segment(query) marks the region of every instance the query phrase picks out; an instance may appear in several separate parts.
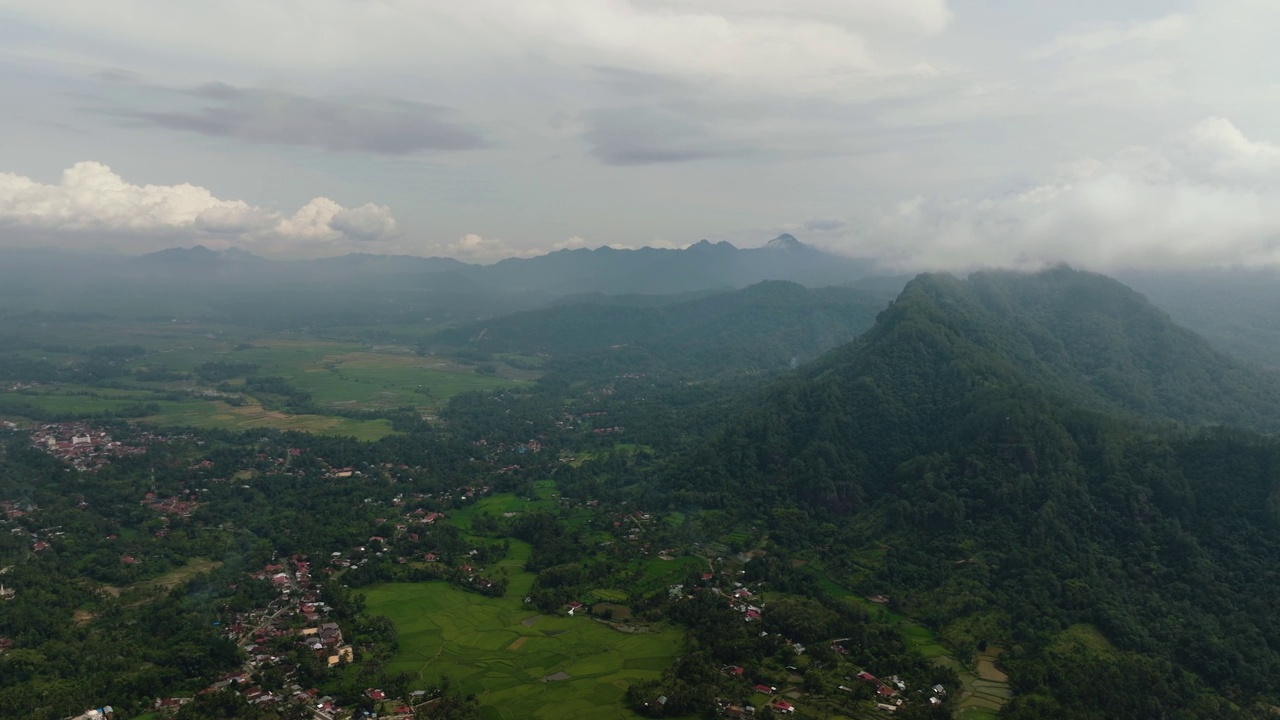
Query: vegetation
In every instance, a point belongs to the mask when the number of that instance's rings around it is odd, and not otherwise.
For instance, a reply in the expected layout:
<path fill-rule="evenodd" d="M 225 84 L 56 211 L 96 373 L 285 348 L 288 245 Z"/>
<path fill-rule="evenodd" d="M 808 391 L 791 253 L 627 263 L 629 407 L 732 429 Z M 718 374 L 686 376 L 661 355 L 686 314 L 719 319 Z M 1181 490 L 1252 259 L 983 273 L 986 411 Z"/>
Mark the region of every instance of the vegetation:
<path fill-rule="evenodd" d="M 250 679 L 259 688 L 307 687 L 355 712 L 407 711 L 420 717 L 689 717 L 794 703 L 797 717 L 875 717 L 875 699 L 903 700 L 895 717 L 1028 718 L 1264 718 L 1280 697 L 1279 558 L 1280 379 L 1220 353 L 1118 282 L 1058 267 L 1035 275 L 919 276 L 886 308 L 863 289 L 808 290 L 785 282 L 680 298 L 583 298 L 540 311 L 429 328 L 395 309 L 378 316 L 372 294 L 313 330 L 333 304 L 244 326 L 14 312 L 0 321 L 0 415 L 12 421 L 0 449 L 0 582 L 17 593 L 0 606 L 0 717 L 64 718 L 104 700 L 138 715 L 165 697 L 190 697 L 248 662 L 251 641 L 225 630 L 236 619 L 270 616 L 285 598 L 268 568 L 311 560 L 329 612 L 354 651 L 331 667 L 292 638 L 314 620 L 289 621 L 287 639 L 262 639 L 290 661 Z M 284 717 L 301 707 L 263 709 L 226 684 L 177 710 L 176 717 Z M 105 434 L 123 451 L 79 458 L 77 446 Z M 374 317 L 389 345 L 343 327 Z M 60 421 L 48 439 L 34 442 L 33 425 Z"/>

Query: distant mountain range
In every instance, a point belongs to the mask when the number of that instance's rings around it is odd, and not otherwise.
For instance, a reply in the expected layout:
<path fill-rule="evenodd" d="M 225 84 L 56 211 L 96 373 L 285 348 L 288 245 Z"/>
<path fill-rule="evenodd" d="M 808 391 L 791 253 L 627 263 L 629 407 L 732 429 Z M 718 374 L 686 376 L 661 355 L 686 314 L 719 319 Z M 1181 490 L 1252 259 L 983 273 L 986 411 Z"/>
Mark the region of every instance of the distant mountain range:
<path fill-rule="evenodd" d="M 190 249 L 174 248 L 138 257 L 134 262 L 151 270 L 225 272 L 228 268 L 261 270 L 280 275 L 306 276 L 357 273 L 401 274 L 406 273 L 452 273 L 476 283 L 480 288 L 508 292 L 541 291 L 560 295 L 595 292 L 661 294 L 743 287 L 764 280 L 787 280 L 810 286 L 842 285 L 872 273 L 868 263 L 818 249 L 784 233 L 758 248 L 740 249 L 727 242 L 712 243 L 704 240 L 684 249 L 639 248 L 634 250 L 609 248 L 561 250 L 531 258 L 509 258 L 490 265 L 468 264 L 452 258 L 355 254 L 309 261 L 270 261 L 238 249 L 216 252 L 199 245 Z"/>
<path fill-rule="evenodd" d="M 726 242 L 701 241 L 687 248 L 622 250 L 609 248 L 562 250 L 531 258 L 510 258 L 488 265 L 466 263 L 452 258 L 357 254 L 313 260 L 270 260 L 241 249 L 172 248 L 140 256 L 68 252 L 60 250 L 0 248 L 0 309 L 37 308 L 78 312 L 90 307 L 101 313 L 141 316 L 159 312 L 187 317 L 225 317 L 241 322 L 287 325 L 405 323 L 458 324 L 551 305 L 582 302 L 657 306 L 703 294 L 739 289 L 767 280 L 785 280 L 809 287 L 854 286 L 879 296 L 895 296 L 911 277 L 878 275 L 875 263 L 824 251 L 784 233 L 758 248 L 738 248 Z M 1265 367 L 1280 367 L 1280 271 L 1269 269 L 1205 269 L 1201 270 L 1120 272 L 1116 276 L 1169 313 L 1173 320 L 1203 335 L 1221 349 Z"/>

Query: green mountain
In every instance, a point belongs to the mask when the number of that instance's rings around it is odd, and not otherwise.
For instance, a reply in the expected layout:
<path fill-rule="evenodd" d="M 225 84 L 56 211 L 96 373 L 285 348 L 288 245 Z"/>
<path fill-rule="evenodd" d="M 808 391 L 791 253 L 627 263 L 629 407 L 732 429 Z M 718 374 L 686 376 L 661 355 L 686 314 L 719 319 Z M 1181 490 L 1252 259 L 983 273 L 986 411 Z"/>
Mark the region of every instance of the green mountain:
<path fill-rule="evenodd" d="M 583 371 L 592 366 L 613 372 L 672 371 L 679 374 L 709 376 L 725 373 L 784 370 L 852 340 L 870 326 L 877 312 L 886 306 L 891 296 L 845 287 L 811 289 L 786 281 L 766 281 L 736 292 L 714 294 L 655 305 L 644 296 L 632 297 L 633 304 L 620 304 L 617 297 L 582 297 L 579 302 L 499 317 L 440 332 L 433 340 L 431 348 L 487 354 L 510 353 L 547 356 L 557 362 L 573 362 Z"/>
<path fill-rule="evenodd" d="M 1118 281 L 1059 267 L 1039 274 L 980 273 L 963 280 L 939 274 L 917 277 L 859 341 L 830 353 L 774 387 L 764 402 L 711 440 L 667 466 L 661 494 L 686 507 L 720 507 L 742 518 L 767 518 L 775 551 L 819 558 L 836 580 L 863 593 L 889 593 L 898 607 L 927 622 L 963 654 L 993 644 L 1010 649 L 1003 661 L 1019 697 L 1005 711 L 1008 717 L 1234 717 L 1280 692 L 1280 576 L 1272 570 L 1280 560 L 1280 443 L 1220 424 L 1276 429 L 1280 386 L 1272 375 L 1224 356 Z"/>
<path fill-rule="evenodd" d="M 1131 271 L 1117 277 L 1138 290 L 1168 312 L 1180 324 L 1190 328 L 1229 353 L 1268 368 L 1280 368 L 1280 272 L 1273 268 L 1207 268 L 1192 270 L 1148 271 Z"/>

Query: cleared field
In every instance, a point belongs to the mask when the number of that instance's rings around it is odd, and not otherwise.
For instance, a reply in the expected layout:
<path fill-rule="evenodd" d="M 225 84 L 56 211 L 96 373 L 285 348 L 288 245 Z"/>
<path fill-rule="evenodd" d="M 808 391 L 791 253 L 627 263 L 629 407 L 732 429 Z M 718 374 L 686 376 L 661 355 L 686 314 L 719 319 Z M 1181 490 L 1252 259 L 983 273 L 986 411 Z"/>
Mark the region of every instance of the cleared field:
<path fill-rule="evenodd" d="M 22 355 L 63 363 L 84 360 L 95 345 L 138 345 L 146 353 L 121 361 L 125 372 L 116 381 L 125 387 L 109 388 L 64 385 L 39 387 L 34 394 L 0 393 L 0 403 L 8 403 L 7 415 L 21 418 L 23 404 L 50 414 L 120 413 L 140 403 L 156 403 L 162 410 L 146 420 L 164 424 L 227 429 L 266 427 L 351 436 L 370 441 L 392 433 L 389 422 L 354 420 L 328 415 L 328 410 L 388 410 L 410 407 L 430 413 L 459 393 L 517 385 L 526 380 L 478 373 L 472 367 L 436 357 L 422 357 L 403 346 L 343 342 L 286 332 L 268 335 L 220 324 L 168 322 L 66 323 L 24 329 L 33 342 L 46 343 L 50 350 L 24 349 Z M 280 376 L 294 386 L 309 393 L 319 415 L 294 415 L 264 410 L 256 401 L 239 408 L 197 397 L 174 399 L 166 392 L 196 390 L 218 384 L 193 377 L 161 381 L 140 381 L 127 371 L 136 368 L 162 369 L 187 374 L 206 363 L 252 364 L 254 376 Z M 243 384 L 243 377 L 228 379 L 231 385 Z"/>
<path fill-rule="evenodd" d="M 404 406 L 435 407 L 447 399 L 464 392 L 492 389 L 517 384 L 504 378 L 476 373 L 473 368 L 443 360 L 400 351 L 373 352 L 350 344 L 279 339 L 254 342 L 252 348 L 232 353 L 222 359 L 254 363 L 260 367 L 256 374 L 282 376 L 299 388 L 310 392 L 315 404 L 354 409 L 388 409 Z"/>
<path fill-rule="evenodd" d="M 554 510 L 557 505 L 553 500 L 545 499 L 529 500 L 510 493 L 503 493 L 487 496 L 468 506 L 450 514 L 450 522 L 469 533 L 473 526 L 473 519 L 478 515 L 488 515 L 501 518 L 510 513 L 521 513 L 542 510 Z M 552 490 L 554 490 L 554 482 L 542 481 L 551 483 Z M 539 492 L 540 499 L 543 494 Z"/>
<path fill-rule="evenodd" d="M 192 558 L 183 567 L 174 569 L 158 577 L 126 586 L 123 590 L 162 588 L 168 590 L 187 582 L 193 578 L 219 568 L 223 565 L 222 561 L 205 558 Z"/>
<path fill-rule="evenodd" d="M 639 568 L 643 575 L 631 592 L 640 596 L 665 588 L 673 584 L 680 583 L 691 569 L 706 570 L 707 566 L 705 559 L 689 556 L 684 556 L 670 560 L 652 559 L 643 561 Z"/>
<path fill-rule="evenodd" d="M 634 635 L 619 633 L 586 617 L 542 616 L 527 624 L 538 613 L 524 605 L 518 592 L 506 598 L 487 598 L 464 592 L 445 583 L 375 585 L 365 590 L 368 612 L 389 616 L 398 630 L 401 650 L 387 665 L 388 672 L 403 671 L 430 683 L 446 673 L 460 690 L 477 694 L 486 719 L 538 718 L 575 720 L 636 717 L 623 706 L 622 695 L 631 682 L 657 677 L 679 652 L 680 634 L 674 630 Z"/>
<path fill-rule="evenodd" d="M 363 420 L 321 415 L 294 415 L 268 410 L 255 402 L 238 407 L 219 401 L 193 401 L 187 402 L 160 402 L 161 413 L 141 419 L 162 425 L 225 429 L 270 428 L 282 430 L 297 430 L 326 435 L 352 436 L 360 440 L 373 441 L 394 433 L 388 420 Z"/>

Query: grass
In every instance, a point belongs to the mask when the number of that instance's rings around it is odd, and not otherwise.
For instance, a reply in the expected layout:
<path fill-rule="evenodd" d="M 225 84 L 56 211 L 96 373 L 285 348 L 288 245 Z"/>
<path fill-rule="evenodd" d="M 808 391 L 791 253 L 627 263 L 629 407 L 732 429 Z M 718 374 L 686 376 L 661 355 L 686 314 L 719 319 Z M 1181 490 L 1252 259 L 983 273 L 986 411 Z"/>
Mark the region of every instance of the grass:
<path fill-rule="evenodd" d="M 364 420 L 312 414 L 296 415 L 267 410 L 255 402 L 238 407 L 219 401 L 204 401 L 194 400 L 189 402 L 160 402 L 161 413 L 141 419 L 161 425 L 222 429 L 272 428 L 282 430 L 296 430 L 326 435 L 350 436 L 367 441 L 377 440 L 394 432 L 388 420 Z"/>
<path fill-rule="evenodd" d="M 104 588 L 111 594 L 117 597 L 127 592 L 141 591 L 145 594 L 157 589 L 166 591 L 183 584 L 200 575 L 206 574 L 222 566 L 224 562 L 201 557 L 189 559 L 184 566 L 177 568 L 157 577 L 120 587 L 108 586 Z"/>
<path fill-rule="evenodd" d="M 144 347 L 146 354 L 128 360 L 126 368 L 160 367 L 187 374 L 206 362 L 255 363 L 255 374 L 279 376 L 310 394 L 316 406 L 338 410 L 390 410 L 408 406 L 429 413 L 460 393 L 517 385 L 525 381 L 480 374 L 468 366 L 434 357 L 421 357 L 403 347 L 337 341 L 284 332 L 266 337 L 243 329 L 209 323 L 127 322 L 58 323 L 28 330 L 33 342 L 70 347 L 69 353 L 23 350 L 22 354 L 64 362 L 83 359 L 88 348 L 98 345 L 129 344 Z M 0 394 L 0 399 L 27 403 L 50 413 L 80 414 L 117 412 L 132 404 L 156 402 L 162 411 L 146 420 L 162 424 L 224 429 L 267 427 L 355 437 L 372 441 L 392 433 L 389 422 L 354 420 L 325 414 L 295 415 L 267 411 L 254 401 L 240 408 L 195 397 L 181 400 L 164 399 L 164 391 L 195 389 L 206 385 L 194 379 L 143 383 L 126 374 L 118 380 L 129 387 L 121 389 L 66 385 L 41 387 L 36 394 Z M 93 395 L 72 395 L 79 390 Z"/>
<path fill-rule="evenodd" d="M 139 589 L 146 590 L 160 588 L 168 590 L 183 584 L 200 575 L 206 574 L 222 566 L 224 562 L 207 558 L 191 558 L 183 567 L 174 569 L 158 577 L 132 584 L 124 588 L 128 590 Z"/>
<path fill-rule="evenodd" d="M 449 521 L 464 530 L 470 532 L 473 526 L 473 519 L 479 514 L 487 514 L 501 519 L 505 513 L 520 513 L 538 510 L 553 510 L 556 506 L 555 502 L 545 499 L 529 500 L 510 493 L 501 493 L 487 496 L 470 505 L 450 514 Z"/>
<path fill-rule="evenodd" d="M 518 384 L 504 378 L 479 374 L 469 367 L 437 358 L 422 357 L 402 351 L 371 352 L 355 345 L 331 342 L 274 339 L 255 342 L 252 349 L 235 352 L 223 359 L 259 364 L 258 374 L 282 376 L 296 386 L 311 393 L 315 404 L 356 409 L 390 409 L 408 405 L 420 408 L 434 408 L 453 396 L 469 391 L 493 389 Z"/>
<path fill-rule="evenodd" d="M 672 630 L 633 635 L 620 633 L 588 618 L 541 615 L 523 604 L 518 581 L 533 578 L 525 572 L 510 572 L 527 550 L 513 542 L 513 556 L 503 562 L 512 578 L 508 598 L 488 598 L 468 593 L 441 582 L 373 586 L 365 590 L 367 611 L 390 617 L 398 630 L 401 650 L 387 665 L 388 672 L 406 672 L 426 685 L 447 674 L 458 689 L 478 695 L 485 720 L 536 718 L 575 720 L 636 717 L 623 706 L 623 694 L 632 681 L 656 678 L 679 652 L 680 634 Z M 544 683 L 544 678 L 562 672 L 570 678 Z"/>
<path fill-rule="evenodd" d="M 707 569 L 706 561 L 701 558 L 689 556 L 675 558 L 671 560 L 663 560 L 656 558 L 643 561 L 639 568 L 643 573 L 641 578 L 630 591 L 637 596 L 643 596 L 681 582 L 691 569 L 702 571 Z"/>

